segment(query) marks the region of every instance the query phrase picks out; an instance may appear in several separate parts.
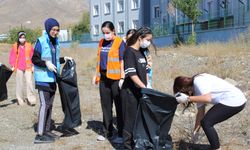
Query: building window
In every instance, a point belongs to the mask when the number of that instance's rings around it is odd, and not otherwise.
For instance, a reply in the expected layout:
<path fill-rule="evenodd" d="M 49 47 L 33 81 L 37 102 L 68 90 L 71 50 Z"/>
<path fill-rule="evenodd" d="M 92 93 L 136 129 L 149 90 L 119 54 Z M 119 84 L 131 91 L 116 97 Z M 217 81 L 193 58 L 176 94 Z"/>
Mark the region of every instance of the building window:
<path fill-rule="evenodd" d="M 94 27 L 93 34 L 94 35 L 99 35 L 99 25 L 95 25 Z"/>
<path fill-rule="evenodd" d="M 154 18 L 160 18 L 160 7 L 159 6 L 155 6 L 154 9 Z"/>
<path fill-rule="evenodd" d="M 131 8 L 132 9 L 138 9 L 139 7 L 139 0 L 132 0 L 131 3 L 132 3 Z"/>
<path fill-rule="evenodd" d="M 99 14 L 99 6 L 98 5 L 94 5 L 93 10 L 93 16 L 98 16 Z"/>
<path fill-rule="evenodd" d="M 250 0 L 247 0 L 247 11 L 250 11 Z"/>
<path fill-rule="evenodd" d="M 124 33 L 124 21 L 122 21 L 118 23 L 118 33 Z"/>
<path fill-rule="evenodd" d="M 117 7 L 117 11 L 119 12 L 123 12 L 124 10 L 124 0 L 118 0 Z"/>
<path fill-rule="evenodd" d="M 105 7 L 104 12 L 104 14 L 110 14 L 111 10 L 110 11 L 111 7 L 110 3 L 105 3 L 104 9 Z"/>
<path fill-rule="evenodd" d="M 132 23 L 132 29 L 137 29 L 139 25 L 139 24 L 138 20 L 133 20 Z"/>

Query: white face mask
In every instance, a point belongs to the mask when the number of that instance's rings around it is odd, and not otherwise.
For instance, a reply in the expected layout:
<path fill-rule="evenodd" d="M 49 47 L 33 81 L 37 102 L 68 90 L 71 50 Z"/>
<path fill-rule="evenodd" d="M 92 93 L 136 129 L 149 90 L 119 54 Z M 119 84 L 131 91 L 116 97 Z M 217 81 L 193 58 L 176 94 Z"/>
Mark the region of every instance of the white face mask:
<path fill-rule="evenodd" d="M 151 42 L 147 40 L 142 40 L 144 41 L 140 42 L 140 47 L 142 48 L 146 48 L 150 46 L 151 44 Z"/>
<path fill-rule="evenodd" d="M 104 34 L 104 39 L 109 41 L 109 39 L 110 41 L 112 36 L 111 33 L 107 34 Z"/>
<path fill-rule="evenodd" d="M 19 42 L 22 43 L 23 43 L 27 40 L 24 38 L 19 38 Z"/>

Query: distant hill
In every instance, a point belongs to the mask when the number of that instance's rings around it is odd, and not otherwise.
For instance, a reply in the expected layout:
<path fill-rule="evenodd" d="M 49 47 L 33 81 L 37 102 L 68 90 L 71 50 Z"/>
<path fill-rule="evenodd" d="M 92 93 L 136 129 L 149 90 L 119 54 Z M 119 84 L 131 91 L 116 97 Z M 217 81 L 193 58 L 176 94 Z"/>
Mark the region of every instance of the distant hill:
<path fill-rule="evenodd" d="M 39 27 L 44 28 L 44 22 L 46 18 L 51 17 L 56 18 L 59 22 L 62 28 L 67 28 L 68 26 L 78 22 L 81 19 L 83 11 L 89 11 L 89 0 L 0 0 L 0 34 L 5 33 L 11 28 L 14 27 L 21 26 L 21 25 L 26 27 L 33 28 Z"/>

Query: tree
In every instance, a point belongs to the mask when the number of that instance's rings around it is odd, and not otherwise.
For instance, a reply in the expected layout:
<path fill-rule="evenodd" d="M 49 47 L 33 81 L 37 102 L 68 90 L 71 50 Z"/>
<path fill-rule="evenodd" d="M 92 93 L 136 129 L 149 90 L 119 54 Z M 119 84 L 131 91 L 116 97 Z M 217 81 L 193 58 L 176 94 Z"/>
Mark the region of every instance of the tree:
<path fill-rule="evenodd" d="M 17 28 L 13 28 L 9 30 L 7 42 L 12 44 L 16 42 L 17 42 L 18 38 L 18 35 L 17 35 L 19 31 L 24 31 L 26 34 L 26 39 L 28 42 L 35 43 L 38 37 L 40 37 L 42 34 L 42 29 L 39 28 L 35 29 L 25 28 L 15 27 Z"/>
<path fill-rule="evenodd" d="M 194 28 L 199 16 L 201 15 L 201 11 L 199 10 L 198 5 L 201 0 L 171 0 L 171 2 L 170 3 L 176 8 L 183 12 L 187 17 L 191 19 L 192 27 L 192 35 L 191 39 L 194 39 L 196 35 L 195 34 Z"/>
<path fill-rule="evenodd" d="M 90 25 L 89 27 L 90 23 L 89 14 L 88 12 L 84 12 L 82 18 L 80 22 L 72 27 L 72 32 L 73 36 L 79 36 L 85 33 L 89 33 L 90 31 Z"/>

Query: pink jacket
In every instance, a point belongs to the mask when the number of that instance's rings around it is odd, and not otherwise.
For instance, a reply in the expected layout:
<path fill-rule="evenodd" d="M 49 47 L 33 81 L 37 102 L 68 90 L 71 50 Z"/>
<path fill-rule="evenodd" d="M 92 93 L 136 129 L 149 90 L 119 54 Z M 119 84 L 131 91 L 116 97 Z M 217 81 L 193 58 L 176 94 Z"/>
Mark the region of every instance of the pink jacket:
<path fill-rule="evenodd" d="M 23 70 L 23 71 L 27 69 L 26 64 L 26 59 L 25 46 L 19 46 L 18 50 L 18 54 L 14 48 L 14 46 L 12 46 L 10 53 L 9 60 L 9 64 L 13 67 L 15 67 L 17 57 L 18 55 L 18 60 L 17 64 L 16 69 Z M 34 51 L 33 47 L 32 46 L 30 53 L 30 58 L 26 58 L 28 59 L 32 59 L 32 58 Z"/>

